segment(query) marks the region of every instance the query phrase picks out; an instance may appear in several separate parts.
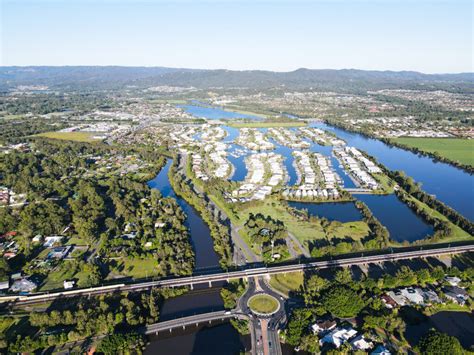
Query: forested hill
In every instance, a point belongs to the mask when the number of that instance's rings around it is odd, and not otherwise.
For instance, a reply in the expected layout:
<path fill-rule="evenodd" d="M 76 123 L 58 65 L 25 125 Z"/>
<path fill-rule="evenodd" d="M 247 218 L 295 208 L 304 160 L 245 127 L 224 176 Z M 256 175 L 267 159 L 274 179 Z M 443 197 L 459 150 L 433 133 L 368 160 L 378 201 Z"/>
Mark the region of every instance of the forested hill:
<path fill-rule="evenodd" d="M 146 87 L 164 85 L 203 88 L 234 88 L 265 89 L 272 88 L 328 90 L 339 91 L 362 91 L 387 88 L 438 89 L 444 89 L 452 91 L 473 91 L 474 73 L 446 74 L 426 74 L 408 71 L 397 72 L 393 71 L 368 71 L 351 69 L 337 70 L 322 70 L 300 69 L 289 72 L 213 70 L 183 69 L 159 67 L 77 66 L 50 67 L 0 67 L 0 86 L 2 90 L 14 88 L 19 85 L 46 85 L 51 88 L 66 89 L 98 89 L 117 88 L 128 86 Z"/>

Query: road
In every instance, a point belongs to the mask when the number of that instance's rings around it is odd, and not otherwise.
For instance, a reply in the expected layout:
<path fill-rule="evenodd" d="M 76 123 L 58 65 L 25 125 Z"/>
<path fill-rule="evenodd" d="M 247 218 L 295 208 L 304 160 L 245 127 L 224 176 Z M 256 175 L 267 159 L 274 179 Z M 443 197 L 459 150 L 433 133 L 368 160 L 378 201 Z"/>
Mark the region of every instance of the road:
<path fill-rule="evenodd" d="M 214 273 L 210 272 L 186 277 L 179 277 L 149 281 L 136 282 L 125 284 L 113 284 L 105 286 L 48 293 L 40 293 L 23 296 L 18 295 L 6 296 L 0 297 L 0 303 L 13 301 L 18 303 L 27 304 L 31 304 L 51 300 L 58 298 L 71 297 L 82 295 L 88 296 L 121 291 L 136 291 L 149 289 L 155 287 L 179 287 L 207 283 L 212 287 L 212 282 L 227 281 L 234 279 L 248 279 L 252 277 L 257 277 L 275 274 L 299 271 L 304 271 L 310 269 L 320 269 L 388 262 L 400 260 L 426 257 L 430 257 L 474 251 L 474 245 L 463 245 L 465 246 L 447 247 L 432 247 L 432 249 L 421 249 L 406 251 L 395 251 L 383 254 L 366 256 L 358 256 L 322 261 L 310 261 L 285 265 L 278 265 L 263 267 L 246 266 L 236 271 L 219 271 Z"/>

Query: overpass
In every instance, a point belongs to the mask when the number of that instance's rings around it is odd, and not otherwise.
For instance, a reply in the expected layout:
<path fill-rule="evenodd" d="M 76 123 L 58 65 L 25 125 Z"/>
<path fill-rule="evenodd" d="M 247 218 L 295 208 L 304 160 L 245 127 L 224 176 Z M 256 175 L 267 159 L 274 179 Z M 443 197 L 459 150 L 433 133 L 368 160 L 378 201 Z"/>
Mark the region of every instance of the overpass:
<path fill-rule="evenodd" d="M 38 293 L 27 295 L 18 295 L 4 296 L 0 297 L 0 303 L 10 302 L 14 302 L 18 304 L 31 304 L 49 301 L 59 298 L 81 296 L 89 296 L 117 292 L 128 292 L 144 290 L 156 287 L 182 287 L 186 286 L 191 287 L 198 284 L 207 284 L 211 287 L 213 282 L 219 282 L 252 277 L 256 277 L 290 272 L 337 267 L 364 265 L 372 263 L 381 263 L 408 259 L 440 256 L 474 251 L 474 244 L 469 245 L 441 247 L 436 247 L 430 246 L 430 249 L 421 249 L 405 251 L 393 251 L 376 255 L 343 257 L 339 259 L 320 261 L 310 261 L 285 265 L 279 265 L 253 268 L 248 266 L 239 270 L 233 271 L 223 271 L 215 273 L 172 278 L 149 281 L 145 281 L 129 283 L 113 284 L 105 286 L 71 290 L 48 293 Z"/>

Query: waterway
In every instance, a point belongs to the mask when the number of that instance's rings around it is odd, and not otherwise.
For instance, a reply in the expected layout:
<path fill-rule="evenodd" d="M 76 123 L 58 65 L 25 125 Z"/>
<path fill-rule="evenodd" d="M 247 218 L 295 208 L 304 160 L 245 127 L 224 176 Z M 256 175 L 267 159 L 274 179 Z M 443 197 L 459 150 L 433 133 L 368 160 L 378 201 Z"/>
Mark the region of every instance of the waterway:
<path fill-rule="evenodd" d="M 422 183 L 422 188 L 427 192 L 434 195 L 440 200 L 458 211 L 470 220 L 474 220 L 474 177 L 462 170 L 445 163 L 435 162 L 431 158 L 418 155 L 406 150 L 399 148 L 390 146 L 377 139 L 369 138 L 363 135 L 349 132 L 345 130 L 323 123 L 313 123 L 311 126 L 334 132 L 339 137 L 345 140 L 349 146 L 353 146 L 366 152 L 377 159 L 381 163 L 391 170 L 400 170 L 412 177 L 418 182 Z"/>
<path fill-rule="evenodd" d="M 176 195 L 169 181 L 168 173 L 173 161 L 169 159 L 156 177 L 147 184 L 152 188 L 158 189 L 164 197 L 173 197 L 186 214 L 185 224 L 189 231 L 196 258 L 195 269 L 219 268 L 219 259 L 213 248 L 213 241 L 208 227 L 200 217 L 196 210 L 183 199 Z M 228 324 L 199 331 L 197 330 L 186 335 L 161 338 L 160 336 L 154 337 L 146 352 L 150 354 L 170 354 L 166 349 L 183 349 L 184 352 L 174 352 L 175 354 L 202 353 L 207 347 L 213 344 L 208 339 L 213 336 L 221 336 L 232 353 L 238 353 L 241 347 L 238 332 Z M 223 302 L 220 296 L 220 285 L 210 288 L 206 285 L 201 285 L 193 290 L 183 295 L 171 298 L 165 301 L 160 311 L 160 320 L 167 320 L 200 313 L 205 313 L 224 309 Z M 184 351 L 189 348 L 192 352 Z"/>
<path fill-rule="evenodd" d="M 177 196 L 172 188 L 168 178 L 168 172 L 172 163 L 172 159 L 169 159 L 158 175 L 152 180 L 147 183 L 152 188 L 158 189 L 164 197 L 172 197 L 176 199 L 179 205 L 186 214 L 187 218 L 186 219 L 185 224 L 189 231 L 195 253 L 196 260 L 195 265 L 196 269 L 199 269 L 219 266 L 219 258 L 213 248 L 213 241 L 208 227 L 200 217 L 196 210 L 183 199 Z"/>
<path fill-rule="evenodd" d="M 289 201 L 288 203 L 290 207 L 296 208 L 301 210 L 306 209 L 310 216 L 316 216 L 320 218 L 325 218 L 331 221 L 339 221 L 344 223 L 349 222 L 362 220 L 362 216 L 359 210 L 355 206 L 353 202 L 342 202 L 334 203 L 330 202 L 326 203 L 313 203 L 301 202 Z"/>
<path fill-rule="evenodd" d="M 422 239 L 433 234 L 433 227 L 426 223 L 411 210 L 407 205 L 400 201 L 396 195 L 392 194 L 390 195 L 354 195 L 357 199 L 363 202 L 367 205 L 374 215 L 389 231 L 391 239 L 399 242 L 408 241 L 410 242 Z"/>
<path fill-rule="evenodd" d="M 417 345 L 419 341 L 432 327 L 439 331 L 455 337 L 459 340 L 462 346 L 467 349 L 471 348 L 474 344 L 474 314 L 466 312 L 444 311 L 435 314 L 429 317 L 425 316 L 416 310 L 410 307 L 408 307 L 401 312 L 402 316 L 407 324 L 404 335 L 408 342 L 413 346 Z"/>
<path fill-rule="evenodd" d="M 209 354 L 224 355 L 233 355 L 245 352 L 250 351 L 251 347 L 251 341 L 249 336 L 242 336 L 237 333 L 230 323 L 226 322 L 219 324 L 206 327 L 190 327 L 185 330 L 175 330 L 171 333 L 164 332 L 150 337 L 151 342 L 145 351 L 145 355 L 181 355 L 188 354 L 205 355 Z"/>

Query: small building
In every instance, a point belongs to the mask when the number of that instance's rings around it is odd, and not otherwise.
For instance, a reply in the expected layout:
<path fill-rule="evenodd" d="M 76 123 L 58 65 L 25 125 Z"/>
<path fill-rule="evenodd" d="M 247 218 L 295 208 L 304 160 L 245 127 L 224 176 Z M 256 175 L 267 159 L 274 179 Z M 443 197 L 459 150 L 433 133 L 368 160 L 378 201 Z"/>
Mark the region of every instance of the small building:
<path fill-rule="evenodd" d="M 28 293 L 34 291 L 37 287 L 37 286 L 33 281 L 29 280 L 26 278 L 21 278 L 23 279 L 15 280 L 10 289 L 13 292 L 23 292 Z"/>
<path fill-rule="evenodd" d="M 38 234 L 39 235 L 37 235 L 32 238 L 32 242 L 35 243 L 41 243 L 43 239 L 43 236 Z"/>
<path fill-rule="evenodd" d="M 73 280 L 64 280 L 63 285 L 65 290 L 66 289 L 72 289 L 75 285 L 75 281 Z"/>
<path fill-rule="evenodd" d="M 373 343 L 369 341 L 365 340 L 364 336 L 363 335 L 359 335 L 350 341 L 351 347 L 352 345 L 353 350 L 361 350 L 365 351 L 369 349 L 373 348 Z"/>

